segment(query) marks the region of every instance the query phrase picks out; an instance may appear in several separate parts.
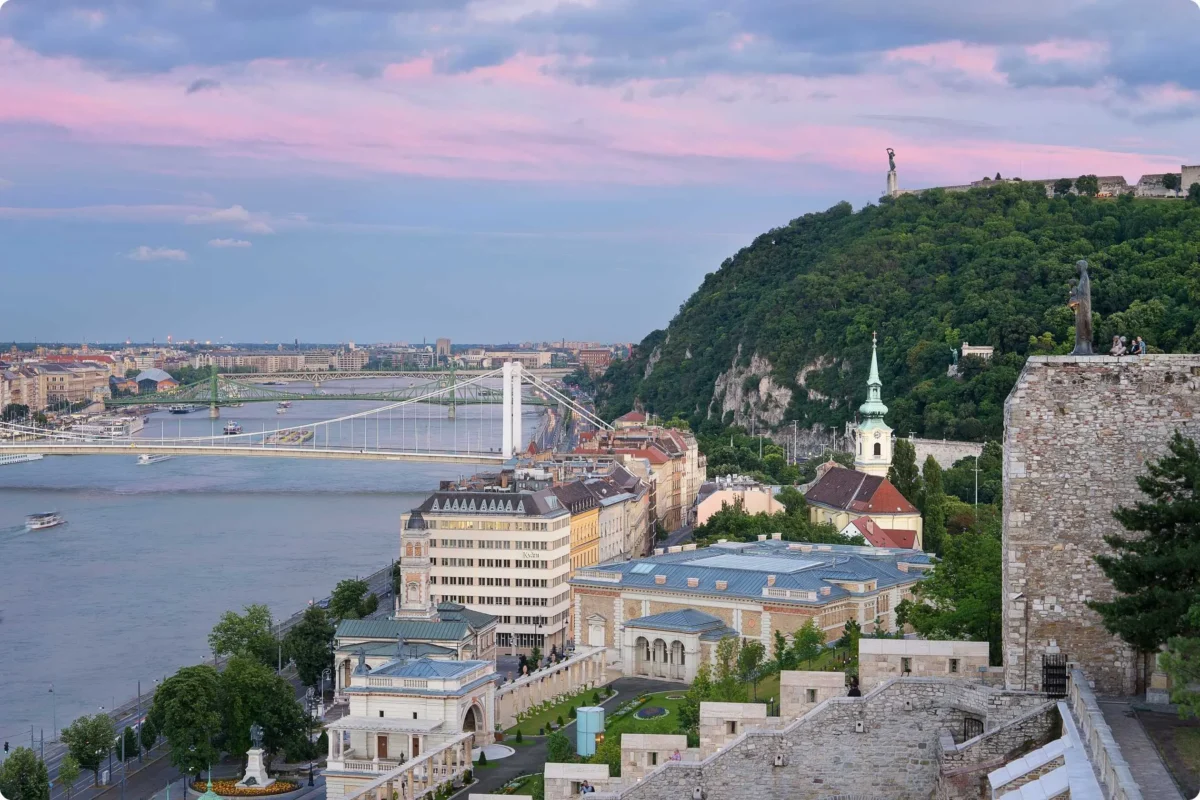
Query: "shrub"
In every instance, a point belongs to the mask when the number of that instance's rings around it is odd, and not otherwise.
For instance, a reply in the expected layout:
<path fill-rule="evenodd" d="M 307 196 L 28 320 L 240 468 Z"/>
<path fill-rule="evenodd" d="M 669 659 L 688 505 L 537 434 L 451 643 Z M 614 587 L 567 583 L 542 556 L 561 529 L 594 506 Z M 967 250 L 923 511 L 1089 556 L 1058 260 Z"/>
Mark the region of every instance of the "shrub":
<path fill-rule="evenodd" d="M 479 767 L 484 767 L 488 765 L 488 761 L 485 753 L 481 751 L 480 757 L 477 763 Z"/>
<path fill-rule="evenodd" d="M 469 769 L 464 771 L 463 777 L 463 781 L 464 785 L 470 784 L 474 780 L 473 774 L 473 770 Z"/>
<path fill-rule="evenodd" d="M 553 762 L 565 762 L 570 761 L 573 755 L 573 748 L 568 737 L 561 733 L 556 732 L 549 737 L 547 741 L 547 760 Z"/>
<path fill-rule="evenodd" d="M 564 726 L 564 721 L 562 716 L 558 715 L 556 719 L 556 724 L 560 727 Z"/>
<path fill-rule="evenodd" d="M 575 706 L 571 706 L 569 710 L 568 717 L 571 719 L 577 719 L 577 710 Z"/>
<path fill-rule="evenodd" d="M 601 700 L 599 691 L 593 692 L 592 700 L 594 705 L 599 705 Z"/>
<path fill-rule="evenodd" d="M 522 730 L 518 729 L 515 735 L 515 742 L 519 743 L 523 742 L 523 737 Z"/>
<path fill-rule="evenodd" d="M 544 726 L 540 727 L 539 728 L 538 735 L 541 736 L 545 735 L 545 730 Z"/>

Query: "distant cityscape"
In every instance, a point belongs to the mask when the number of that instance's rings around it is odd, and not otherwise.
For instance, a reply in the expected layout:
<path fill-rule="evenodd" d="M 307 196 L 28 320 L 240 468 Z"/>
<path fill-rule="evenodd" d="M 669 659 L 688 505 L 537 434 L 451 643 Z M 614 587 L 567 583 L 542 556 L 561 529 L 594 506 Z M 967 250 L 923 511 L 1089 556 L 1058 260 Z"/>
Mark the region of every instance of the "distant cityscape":
<path fill-rule="evenodd" d="M 604 372 L 613 360 L 628 358 L 631 344 L 587 341 L 523 342 L 516 344 L 453 344 L 449 338 L 438 338 L 432 343 L 411 344 L 406 341 L 360 345 L 352 341 L 334 344 L 230 344 L 220 345 L 195 340 L 175 341 L 168 335 L 166 343 L 80 344 L 52 344 L 14 343 L 0 355 L 0 409 L 16 405 L 29 413 L 76 409 L 115 395 L 172 389 L 214 368 L 220 373 L 277 373 L 435 370 L 440 369 L 486 370 L 499 368 L 503 362 L 520 363 L 524 368 L 583 369 L 594 375 Z"/>

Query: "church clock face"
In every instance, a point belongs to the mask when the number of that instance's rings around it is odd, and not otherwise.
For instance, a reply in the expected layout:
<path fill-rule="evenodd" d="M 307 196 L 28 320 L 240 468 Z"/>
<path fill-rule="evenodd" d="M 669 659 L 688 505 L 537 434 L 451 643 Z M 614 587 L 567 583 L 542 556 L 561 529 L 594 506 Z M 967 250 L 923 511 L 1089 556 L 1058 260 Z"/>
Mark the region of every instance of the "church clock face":
<path fill-rule="evenodd" d="M 881 437 L 881 433 L 880 431 L 876 431 L 874 435 L 875 439 L 880 439 Z"/>

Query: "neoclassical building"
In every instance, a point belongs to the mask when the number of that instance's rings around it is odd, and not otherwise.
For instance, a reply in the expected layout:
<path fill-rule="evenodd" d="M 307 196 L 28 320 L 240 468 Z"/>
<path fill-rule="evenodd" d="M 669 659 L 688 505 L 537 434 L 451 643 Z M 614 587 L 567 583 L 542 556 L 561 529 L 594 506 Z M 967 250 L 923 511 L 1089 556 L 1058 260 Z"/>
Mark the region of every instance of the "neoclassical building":
<path fill-rule="evenodd" d="M 594 647 L 607 647 L 609 664 L 625 673 L 691 681 L 700 663 L 714 662 L 717 643 L 726 636 L 760 640 L 770 650 L 776 630 L 788 639 L 812 617 L 830 642 L 840 636 L 848 620 L 856 620 L 865 632 L 873 632 L 877 623 L 887 631 L 895 630 L 895 609 L 932 565 L 925 553 L 915 550 L 800 543 L 765 538 L 754 542 L 723 542 L 699 550 L 693 546 L 673 547 L 649 558 L 579 570 L 573 579 L 575 641 Z"/>

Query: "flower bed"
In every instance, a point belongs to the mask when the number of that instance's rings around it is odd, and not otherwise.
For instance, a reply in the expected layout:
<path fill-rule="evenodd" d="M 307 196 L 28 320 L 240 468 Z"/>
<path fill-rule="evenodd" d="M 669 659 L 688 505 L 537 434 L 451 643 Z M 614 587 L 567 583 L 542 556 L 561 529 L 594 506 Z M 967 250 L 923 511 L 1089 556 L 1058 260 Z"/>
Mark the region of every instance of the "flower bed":
<path fill-rule="evenodd" d="M 285 780 L 277 780 L 272 784 L 266 787 L 237 787 L 237 780 L 216 780 L 212 782 L 212 790 L 218 795 L 230 797 L 258 797 L 284 794 L 295 791 L 300 788 L 298 783 Z M 208 787 L 207 781 L 193 781 L 191 785 L 194 790 L 200 792 L 206 792 Z"/>
<path fill-rule="evenodd" d="M 681 701 L 686 699 L 686 695 L 678 694 L 673 694 L 671 695 L 667 695 L 666 698 L 668 700 L 677 701 Z"/>
<path fill-rule="evenodd" d="M 660 706 L 646 706 L 634 712 L 634 716 L 639 719 L 650 719 L 664 716 L 668 713 L 666 709 Z"/>

